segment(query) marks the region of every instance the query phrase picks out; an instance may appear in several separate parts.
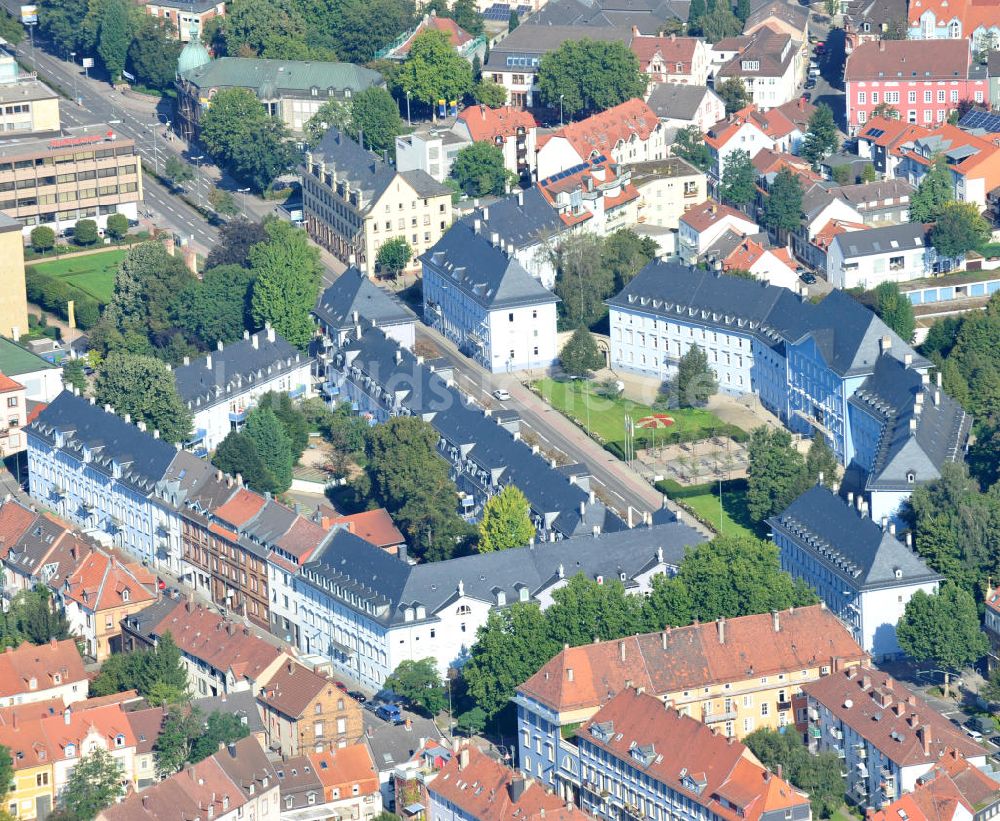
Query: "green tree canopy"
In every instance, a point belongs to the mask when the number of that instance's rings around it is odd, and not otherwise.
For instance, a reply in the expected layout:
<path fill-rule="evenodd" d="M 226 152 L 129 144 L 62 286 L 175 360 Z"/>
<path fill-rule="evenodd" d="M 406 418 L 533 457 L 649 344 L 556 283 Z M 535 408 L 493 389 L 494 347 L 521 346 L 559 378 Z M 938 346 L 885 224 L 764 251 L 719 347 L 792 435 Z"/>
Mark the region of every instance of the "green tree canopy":
<path fill-rule="evenodd" d="M 298 6 L 293 0 L 233 0 L 227 6 L 226 21 L 224 29 L 226 50 L 229 55 L 245 57 L 257 56 L 272 59 L 296 60 L 308 59 L 312 56 L 306 42 L 306 24 Z"/>
<path fill-rule="evenodd" d="M 193 280 L 179 295 L 173 307 L 176 325 L 197 340 L 202 349 L 213 348 L 219 342 L 227 343 L 240 339 L 244 330 L 250 327 L 250 299 L 254 279 L 253 272 L 239 265 L 227 264 L 207 270 L 201 280 Z"/>
<path fill-rule="evenodd" d="M 52 249 L 55 245 L 56 237 L 54 230 L 47 226 L 37 226 L 31 230 L 30 238 L 31 244 L 34 250 L 42 252 Z"/>
<path fill-rule="evenodd" d="M 773 772 L 782 767 L 784 778 L 809 795 L 814 818 L 826 819 L 835 817 L 843 803 L 846 790 L 845 780 L 841 773 L 840 759 L 833 751 L 811 755 L 797 733 L 789 732 L 784 733 L 762 727 L 742 740 L 765 766 Z"/>
<path fill-rule="evenodd" d="M 751 517 L 754 521 L 761 521 L 782 511 L 812 483 L 807 475 L 805 458 L 792 446 L 791 434 L 783 429 L 761 426 L 752 431 L 748 446 L 747 506 Z"/>
<path fill-rule="evenodd" d="M 560 98 L 564 117 L 571 118 L 601 112 L 633 98 L 641 97 L 646 88 L 647 78 L 640 72 L 638 59 L 626 45 L 620 42 L 595 41 L 585 38 L 580 40 L 568 40 L 542 57 L 537 74 L 538 92 L 543 104 L 554 110 L 560 107 Z"/>
<path fill-rule="evenodd" d="M 316 147 L 330 128 L 335 128 L 346 134 L 357 134 L 357 129 L 353 127 L 352 116 L 352 109 L 350 103 L 334 99 L 326 101 L 306 123 L 303 130 L 308 139 L 311 146 Z"/>
<path fill-rule="evenodd" d="M 395 237 L 386 241 L 379 247 L 376 257 L 376 266 L 380 275 L 395 279 L 406 267 L 412 257 L 412 249 L 404 237 Z"/>
<path fill-rule="evenodd" d="M 506 485 L 500 492 L 489 498 L 484 506 L 482 517 L 479 526 L 479 539 L 478 552 L 483 553 L 524 546 L 535 536 L 536 530 L 531 520 L 529 503 L 521 490 L 513 485 Z"/>
<path fill-rule="evenodd" d="M 70 637 L 69 625 L 64 609 L 54 602 L 50 591 L 46 586 L 39 584 L 29 590 L 23 590 L 17 593 L 7 611 L 0 615 L 0 636 L 4 646 L 16 647 L 25 642 L 41 645 L 53 639 L 62 640 Z"/>
<path fill-rule="evenodd" d="M 94 245 L 99 238 L 97 223 L 91 219 L 81 219 L 76 222 L 74 226 L 73 237 L 74 242 L 79 245 L 86 246 Z"/>
<path fill-rule="evenodd" d="M 701 27 L 701 21 L 707 12 L 707 6 L 705 0 L 691 0 L 688 18 L 688 30 L 687 32 L 689 36 L 701 36 L 702 32 Z"/>
<path fill-rule="evenodd" d="M 655 240 L 648 236 L 640 236 L 633 230 L 626 228 L 620 228 L 603 239 L 602 262 L 614 274 L 615 292 L 623 289 L 642 268 L 658 255 L 659 249 Z"/>
<path fill-rule="evenodd" d="M 749 152 L 739 149 L 730 153 L 726 158 L 721 181 L 721 194 L 723 199 L 738 206 L 751 204 L 754 200 L 756 195 L 756 170 L 752 163 Z"/>
<path fill-rule="evenodd" d="M 129 9 L 126 0 L 105 0 L 99 26 L 98 53 L 113 83 L 117 83 L 121 79 L 131 38 L 129 27 Z"/>
<path fill-rule="evenodd" d="M 305 231 L 283 221 L 273 220 L 264 225 L 268 240 L 253 246 L 249 253 L 250 267 L 255 278 L 251 300 L 251 314 L 258 327 L 269 324 L 290 343 L 304 350 L 315 333 L 311 315 L 320 287 L 321 264 L 318 249 L 308 241 Z"/>
<path fill-rule="evenodd" d="M 783 167 L 775 177 L 766 200 L 764 219 L 765 224 L 776 232 L 792 232 L 799 227 L 802 217 L 802 202 L 803 192 L 800 180 L 789 168 Z"/>
<path fill-rule="evenodd" d="M 94 819 L 99 812 L 112 804 L 124 794 L 123 782 L 127 777 L 120 763 L 106 749 L 96 748 L 82 756 L 71 771 L 62 796 L 62 802 L 66 810 L 81 819 Z"/>
<path fill-rule="evenodd" d="M 356 94 L 351 100 L 351 133 L 361 132 L 368 147 L 377 152 L 388 151 L 395 152 L 395 139 L 403 130 L 403 123 L 400 117 L 397 103 L 390 93 L 384 87 L 372 86 Z"/>
<path fill-rule="evenodd" d="M 723 39 L 738 35 L 742 32 L 743 27 L 728 0 L 721 0 L 721 2 L 716 2 L 699 21 L 701 32 L 707 42 L 713 44 Z"/>
<path fill-rule="evenodd" d="M 182 663 L 179 649 L 168 630 L 159 640 L 154 649 L 124 654 L 114 654 L 105 661 L 99 673 L 90 683 L 90 694 L 93 698 L 133 689 L 155 706 L 177 703 L 185 698 L 187 689 L 187 674 Z"/>
<path fill-rule="evenodd" d="M 806 479 L 810 482 L 814 481 L 818 482 L 821 474 L 823 478 L 823 484 L 832 489 L 836 489 L 839 469 L 839 463 L 824 434 L 818 432 L 813 438 L 806 456 Z"/>
<path fill-rule="evenodd" d="M 944 205 L 937 217 L 936 222 L 930 233 L 931 242 L 940 255 L 951 257 L 963 257 L 970 251 L 981 252 L 990 239 L 991 233 L 990 226 L 981 215 L 977 206 L 969 202 L 951 202 Z"/>
<path fill-rule="evenodd" d="M 439 31 L 425 31 L 414 38 L 408 56 L 399 73 L 397 81 L 404 94 L 409 93 L 413 99 L 434 107 L 439 99 L 443 99 L 448 102 L 461 100 L 471 89 L 473 84 L 470 64 L 453 49 L 447 35 Z"/>
<path fill-rule="evenodd" d="M 191 763 L 197 763 L 216 753 L 220 748 L 220 744 L 228 744 L 241 740 L 249 735 L 249 728 L 244 724 L 239 716 L 233 713 L 217 711 L 210 713 L 199 734 L 193 741 L 189 759 Z"/>
<path fill-rule="evenodd" d="M 701 130 L 697 126 L 693 125 L 677 131 L 673 148 L 675 154 L 693 165 L 700 171 L 707 171 L 713 164 L 712 156 L 704 140 Z"/>
<path fill-rule="evenodd" d="M 433 657 L 420 660 L 404 660 L 386 680 L 385 687 L 403 697 L 413 704 L 420 707 L 431 716 L 435 716 L 445 708 L 448 702 L 445 687 L 437 670 L 437 661 Z"/>
<path fill-rule="evenodd" d="M 560 356 L 561 367 L 565 373 L 575 376 L 581 376 L 604 367 L 605 363 L 604 357 L 599 350 L 593 336 L 589 330 L 581 326 L 576 329 L 573 334 L 563 347 Z"/>
<path fill-rule="evenodd" d="M 717 84 L 715 91 L 725 104 L 727 116 L 746 107 L 750 103 L 750 99 L 743 81 L 738 77 L 731 77 Z"/>
<path fill-rule="evenodd" d="M 614 272 L 603 262 L 604 241 L 591 233 L 571 235 L 561 242 L 554 254 L 554 260 L 557 273 L 554 290 L 561 300 L 559 307 L 561 328 L 592 327 L 606 316 L 607 310 L 604 300 L 611 296 L 615 288 Z"/>
<path fill-rule="evenodd" d="M 259 492 L 274 492 L 275 486 L 274 477 L 269 473 L 257 451 L 255 443 L 243 432 L 231 431 L 219 445 L 212 458 L 212 463 L 219 469 L 232 476 L 239 474 L 249 487 Z"/>
<path fill-rule="evenodd" d="M 164 24 L 157 18 L 146 16 L 142 24 L 136 32 L 127 50 L 126 66 L 139 82 L 152 88 L 163 90 L 172 88 L 177 67 L 177 59 L 183 45 L 177 38 L 167 32 Z"/>
<path fill-rule="evenodd" d="M 626 593 L 623 584 L 617 579 L 607 579 L 601 583 L 578 574 L 569 579 L 568 584 L 553 591 L 553 603 L 545 612 L 546 626 L 550 637 L 557 647 L 563 644 L 578 646 L 596 640 L 608 640 L 635 633 L 642 622 L 643 599 Z"/>
<path fill-rule="evenodd" d="M 321 3 L 307 4 L 304 9 L 309 22 L 311 36 L 321 36 L 328 31 L 330 44 L 340 60 L 357 63 L 366 63 L 373 60 L 377 51 L 389 45 L 400 35 L 412 29 L 418 18 L 412 0 L 327 0 Z"/>
<path fill-rule="evenodd" d="M 912 342 L 914 336 L 916 323 L 912 304 L 908 298 L 901 294 L 897 283 L 888 281 L 879 284 L 874 291 L 875 301 L 875 312 L 881 319 L 907 343 Z"/>
<path fill-rule="evenodd" d="M 219 227 L 219 237 L 206 260 L 206 268 L 210 269 L 228 264 L 250 267 L 249 252 L 253 246 L 269 239 L 263 223 L 251 222 L 244 218 L 236 218 Z"/>
<path fill-rule="evenodd" d="M 264 468 L 272 479 L 273 492 L 280 493 L 291 487 L 292 477 L 293 457 L 290 440 L 283 426 L 271 408 L 262 405 L 251 411 L 247 418 L 244 431 L 248 439 L 252 442 Z"/>
<path fill-rule="evenodd" d="M 270 409 L 279 421 L 289 441 L 290 451 L 294 463 L 300 459 L 308 444 L 310 428 L 306 415 L 300 406 L 285 392 L 268 391 L 257 400 L 257 407 Z"/>
<path fill-rule="evenodd" d="M 474 101 L 478 104 L 484 105 L 490 108 L 495 108 L 503 106 L 507 103 L 507 92 L 505 88 L 499 84 L 489 79 L 482 79 L 475 84 L 472 90 L 472 96 Z"/>
<path fill-rule="evenodd" d="M 839 143 L 838 133 L 832 110 L 826 104 L 820 104 L 810 118 L 807 132 L 805 136 L 801 151 L 802 156 L 811 162 L 815 168 L 819 162 L 837 150 Z"/>
<path fill-rule="evenodd" d="M 95 394 L 98 403 L 111 405 L 119 415 L 129 414 L 136 422 L 143 421 L 150 431 L 158 429 L 163 440 L 173 443 L 185 441 L 191 432 L 192 415 L 178 395 L 172 374 L 162 361 L 152 357 L 113 353 L 106 359 L 96 383 Z"/>
<path fill-rule="evenodd" d="M 929 169 L 914 192 L 910 195 L 910 222 L 936 222 L 946 205 L 954 200 L 954 186 L 946 158 L 942 155 L 936 155 Z"/>
<path fill-rule="evenodd" d="M 128 218 L 123 214 L 119 213 L 115 213 L 108 216 L 106 224 L 106 231 L 109 237 L 118 242 L 125 237 L 128 232 L 129 225 Z"/>
<path fill-rule="evenodd" d="M 191 759 L 191 751 L 194 741 L 202 735 L 203 731 L 202 717 L 200 711 L 196 709 L 188 710 L 178 705 L 166 715 L 161 726 L 159 735 L 153 746 L 153 752 L 158 774 L 165 778 L 179 771 Z"/>
<path fill-rule="evenodd" d="M 718 381 L 714 370 L 709 363 L 707 354 L 698 344 L 692 344 L 678 362 L 677 372 L 672 381 L 672 391 L 680 407 L 694 407 L 703 406 L 718 389 Z"/>
<path fill-rule="evenodd" d="M 165 178 L 176 186 L 182 186 L 186 183 L 195 180 L 195 171 L 190 164 L 175 155 L 171 154 L 165 161 L 163 171 Z"/>
<path fill-rule="evenodd" d="M 505 168 L 502 150 L 492 143 L 483 141 L 470 144 L 461 149 L 456 156 L 451 169 L 451 176 L 465 193 L 469 196 L 501 195 L 505 193 L 507 186 L 515 181 L 514 175 Z"/>

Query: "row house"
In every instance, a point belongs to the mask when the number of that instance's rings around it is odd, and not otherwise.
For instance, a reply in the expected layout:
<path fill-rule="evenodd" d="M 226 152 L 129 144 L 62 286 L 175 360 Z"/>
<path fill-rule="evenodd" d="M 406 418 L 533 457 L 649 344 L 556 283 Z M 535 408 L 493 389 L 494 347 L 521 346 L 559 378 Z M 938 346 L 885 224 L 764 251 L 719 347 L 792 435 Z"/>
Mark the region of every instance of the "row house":
<path fill-rule="evenodd" d="M 275 766 L 280 788 L 281 806 L 283 817 L 292 817 L 300 821 L 324 821 L 330 817 L 350 821 L 369 821 L 383 812 L 378 776 L 373 763 L 371 754 L 365 744 L 354 744 L 318 753 L 285 758 Z"/>
<path fill-rule="evenodd" d="M 216 349 L 192 361 L 184 356 L 183 364 L 172 371 L 178 395 L 193 417 L 192 433 L 185 445 L 203 455 L 215 450 L 230 432 L 241 430 L 251 408 L 268 392 L 286 394 L 294 399 L 307 398 L 312 394 L 312 359 L 304 355 L 268 326 L 257 333 L 244 332 L 243 339 L 226 346 L 220 339 Z"/>
<path fill-rule="evenodd" d="M 794 432 L 825 435 L 841 464 L 856 464 L 864 478 L 873 516 L 894 515 L 915 484 L 936 479 L 943 464 L 963 458 L 971 420 L 954 400 L 929 384 L 929 362 L 916 354 L 874 314 L 837 288 L 816 305 L 782 288 L 656 260 L 648 264 L 618 295 L 609 299 L 612 366 L 664 378 L 670 376 L 682 356 L 694 343 L 705 349 L 722 390 L 738 395 L 754 394 Z M 902 364 L 903 374 L 897 378 L 926 389 L 904 395 L 882 389 L 879 367 L 895 367 L 889 359 Z M 900 453 L 910 448 L 922 453 L 920 464 L 908 464 Z"/>
<path fill-rule="evenodd" d="M 923 277 L 930 272 L 930 248 L 924 225 L 919 223 L 905 223 L 872 228 L 862 231 L 841 233 L 834 237 L 827 252 L 826 279 L 834 287 L 847 289 L 858 288 L 869 290 L 884 282 L 904 282 Z"/>
<path fill-rule="evenodd" d="M 809 797 L 763 767 L 743 743 L 714 734 L 708 726 L 681 713 L 640 689 L 626 687 L 577 730 L 576 736 L 581 784 L 579 803 L 586 812 L 608 821 L 629 817 L 669 821 L 674 818 L 689 821 L 811 821 L 812 815 Z"/>
<path fill-rule="evenodd" d="M 920 41 L 898 40 L 880 40 L 861 44 L 848 55 L 844 71 L 846 98 L 846 116 L 849 134 L 853 136 L 860 132 L 879 106 L 888 105 L 898 111 L 900 119 L 909 124 L 931 125 L 944 123 L 960 101 L 967 100 L 981 103 L 988 98 L 988 81 L 985 67 L 972 61 L 969 42 L 965 40 L 944 40 L 930 49 Z"/>
<path fill-rule="evenodd" d="M 752 103 L 758 107 L 768 109 L 791 102 L 798 97 L 798 85 L 802 74 L 800 53 L 801 47 L 790 35 L 781 31 L 772 23 L 768 22 L 750 34 L 735 38 L 735 55 L 717 69 L 714 79 L 716 85 L 733 78 L 742 82 Z"/>
<path fill-rule="evenodd" d="M 57 699 L 60 704 L 69 705 L 87 698 L 88 678 L 84 670 L 82 658 L 73 639 L 54 640 L 37 646 L 25 641 L 16 648 L 8 646 L 0 656 L 0 701 L 5 707 L 39 702 L 50 703 Z"/>
<path fill-rule="evenodd" d="M 1000 20 L 997 15 L 996 3 L 986 0 L 914 0 L 909 4 L 907 19 L 907 39 L 912 40 L 932 40 L 955 39 L 971 44 L 973 51 L 980 54 L 1000 47 Z"/>
<path fill-rule="evenodd" d="M 904 818 L 914 821 L 986 821 L 1000 812 L 1000 784 L 994 771 L 986 772 L 971 764 L 954 750 L 948 750 L 939 762 L 928 772 L 920 777 L 915 788 L 873 814 L 872 821 L 893 821 Z"/>
<path fill-rule="evenodd" d="M 810 750 L 816 752 L 833 752 L 843 760 L 842 768 L 847 772 L 848 797 L 871 807 L 881 807 L 914 790 L 920 778 L 930 772 L 939 761 L 952 750 L 978 768 L 986 765 L 986 751 L 909 689 L 885 673 L 866 667 L 852 667 L 842 672 L 807 685 L 803 688 L 808 699 L 809 723 L 808 737 Z"/>
<path fill-rule="evenodd" d="M 703 537 L 681 523 L 670 522 L 617 533 L 602 533 L 514 548 L 501 554 L 481 554 L 438 562 L 410 564 L 404 555 L 393 556 L 345 531 L 337 531 L 332 539 L 294 578 L 296 619 L 300 626 L 299 651 L 328 658 L 335 670 L 377 690 L 402 661 L 434 658 L 440 675 L 466 658 L 478 631 L 491 612 L 517 602 L 534 602 L 543 608 L 551 604 L 553 591 L 566 584 L 570 576 L 580 573 L 594 580 L 616 579 L 637 595 L 648 589 L 654 574 L 675 571 L 687 547 L 700 543 Z"/>
<path fill-rule="evenodd" d="M 862 512 L 853 492 L 848 492 L 846 501 L 818 483 L 809 489 L 778 515 L 769 520 L 773 540 L 779 549 L 782 568 L 797 579 L 801 579 L 814 589 L 826 605 L 850 630 L 854 639 L 875 659 L 895 658 L 902 653 L 896 638 L 896 626 L 909 600 L 916 592 L 935 593 L 941 580 L 911 548 L 897 537 L 895 524 L 884 519 L 880 524 Z"/>
<path fill-rule="evenodd" d="M 629 47 L 639 60 L 639 70 L 649 77 L 650 84 L 679 84 L 695 86 L 707 86 L 710 66 L 710 50 L 704 39 L 695 37 L 677 37 L 675 33 L 668 36 L 651 36 L 643 35 L 633 27 L 633 36 Z"/>
<path fill-rule="evenodd" d="M 705 85 L 683 85 L 675 83 L 659 83 L 652 86 L 645 102 L 667 128 L 683 129 L 693 126 L 702 132 L 706 131 L 715 123 L 725 118 L 725 103 L 714 90 Z"/>
<path fill-rule="evenodd" d="M 832 222 L 841 225 L 864 225 L 864 218 L 855 206 L 844 197 L 839 195 L 839 188 L 821 180 L 816 180 L 813 172 L 791 168 L 803 185 L 802 216 L 799 227 L 787 236 L 796 257 L 817 270 L 826 270 L 828 243 L 824 245 L 824 239 L 832 240 L 832 236 L 827 237 Z M 773 174 L 762 175 L 759 180 L 760 207 L 763 207 L 763 192 L 768 190 L 774 178 Z"/>
<path fill-rule="evenodd" d="M 759 729 L 806 728 L 806 704 L 801 687 L 846 666 L 864 663 L 868 657 L 837 617 L 822 604 L 785 611 L 727 619 L 564 649 L 517 689 L 518 745 L 520 769 L 568 799 L 577 796 L 582 785 L 577 747 L 568 736 L 569 730 L 593 719 L 612 698 L 632 687 L 642 689 L 679 714 L 701 721 L 712 731 L 729 738 L 742 738 Z"/>
<path fill-rule="evenodd" d="M 841 186 L 831 189 L 839 196 L 854 207 L 866 225 L 877 227 L 881 225 L 905 223 L 909 221 L 910 199 L 916 187 L 905 179 L 894 177 L 885 180 Z"/>
<path fill-rule="evenodd" d="M 600 159 L 623 165 L 664 159 L 667 155 L 667 129 L 652 110 L 643 100 L 635 98 L 576 122 L 570 123 L 553 132 L 539 147 L 537 161 L 537 173 L 540 180 L 551 177 L 569 169 Z"/>
<path fill-rule="evenodd" d="M 3 415 L 0 419 L 0 458 L 6 458 L 26 449 L 26 442 L 22 430 L 27 422 L 27 407 L 25 386 L 0 372 L 0 411 Z"/>

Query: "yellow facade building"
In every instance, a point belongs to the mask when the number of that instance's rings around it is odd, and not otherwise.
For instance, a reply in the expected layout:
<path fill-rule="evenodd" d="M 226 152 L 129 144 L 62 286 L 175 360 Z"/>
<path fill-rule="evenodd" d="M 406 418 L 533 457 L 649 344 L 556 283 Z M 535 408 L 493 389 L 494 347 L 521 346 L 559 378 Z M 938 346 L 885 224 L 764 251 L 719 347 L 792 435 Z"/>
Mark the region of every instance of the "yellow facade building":
<path fill-rule="evenodd" d="M 27 306 L 25 282 L 24 249 L 21 224 L 0 211 L 0 335 L 15 339 L 28 332 Z"/>

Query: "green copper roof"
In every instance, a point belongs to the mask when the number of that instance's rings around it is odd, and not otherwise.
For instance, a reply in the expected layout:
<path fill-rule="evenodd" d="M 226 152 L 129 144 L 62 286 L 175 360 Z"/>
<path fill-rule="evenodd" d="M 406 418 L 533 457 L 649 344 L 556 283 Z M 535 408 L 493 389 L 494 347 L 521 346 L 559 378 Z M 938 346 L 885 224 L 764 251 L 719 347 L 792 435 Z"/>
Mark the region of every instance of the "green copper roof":
<path fill-rule="evenodd" d="M 202 43 L 197 33 L 196 23 L 193 23 L 190 41 L 184 46 L 178 58 L 177 65 L 177 74 L 182 75 L 189 71 L 197 69 L 210 63 L 211 59 L 209 52 Z"/>
<path fill-rule="evenodd" d="M 191 83 L 200 88 L 242 87 L 254 90 L 260 98 L 274 97 L 277 92 L 307 92 L 315 88 L 320 96 L 328 96 L 329 88 L 341 93 L 347 88 L 354 94 L 374 85 L 382 85 L 382 77 L 378 72 L 350 63 L 275 60 L 233 57 L 223 57 L 182 71 L 179 64 L 178 71 Z M 178 64 L 185 56 L 183 51 Z"/>
<path fill-rule="evenodd" d="M 0 372 L 12 378 L 27 373 L 32 373 L 47 369 L 52 369 L 58 367 L 5 338 L 0 337 Z"/>

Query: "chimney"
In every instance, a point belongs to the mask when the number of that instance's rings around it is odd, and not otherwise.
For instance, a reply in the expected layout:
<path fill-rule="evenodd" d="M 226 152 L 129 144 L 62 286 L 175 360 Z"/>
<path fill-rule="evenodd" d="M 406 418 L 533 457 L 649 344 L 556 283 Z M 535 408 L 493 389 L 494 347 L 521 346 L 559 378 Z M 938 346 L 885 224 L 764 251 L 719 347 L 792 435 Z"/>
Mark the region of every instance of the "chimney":
<path fill-rule="evenodd" d="M 719 644 L 725 644 L 725 628 L 726 622 L 725 617 L 720 617 L 717 622 Z"/>
<path fill-rule="evenodd" d="M 212 354 L 208 353 L 205 360 L 205 365 L 208 370 L 212 370 L 213 365 Z"/>
<path fill-rule="evenodd" d="M 468 766 L 469 762 L 469 750 L 468 746 L 464 746 L 461 750 L 459 754 L 459 769 L 464 770 Z"/>
<path fill-rule="evenodd" d="M 779 614 L 777 610 L 771 610 L 772 619 L 772 623 L 774 632 L 780 632 L 780 625 Z"/>
<path fill-rule="evenodd" d="M 514 803 L 518 802 L 524 792 L 527 785 L 526 780 L 522 775 L 515 775 L 508 784 L 508 792 L 511 802 Z"/>
<path fill-rule="evenodd" d="M 618 644 L 619 644 L 619 656 L 621 661 L 625 663 L 626 657 L 626 648 L 625 641 L 621 640 Z"/>
<path fill-rule="evenodd" d="M 912 353 L 908 352 L 904 354 L 904 365 L 908 367 L 912 365 L 913 357 Z"/>
<path fill-rule="evenodd" d="M 480 234 L 482 225 L 480 218 L 476 217 L 473 222 L 474 232 L 476 235 Z"/>
<path fill-rule="evenodd" d="M 273 327 L 269 322 L 265 326 L 266 337 L 269 342 L 273 343 L 276 339 L 276 335 L 275 331 Z"/>
<path fill-rule="evenodd" d="M 925 757 L 930 755 L 931 733 L 929 725 L 925 724 L 917 729 L 917 735 L 922 744 Z"/>
<path fill-rule="evenodd" d="M 255 350 L 259 349 L 259 334 L 252 334 L 251 337 L 252 346 Z"/>
<path fill-rule="evenodd" d="M 221 352 L 222 351 L 224 350 L 224 344 L 222 340 L 221 339 L 217 341 L 217 350 Z"/>
<path fill-rule="evenodd" d="M 524 197 L 523 190 L 519 190 L 517 193 L 517 201 L 519 206 L 523 206 L 524 202 Z"/>
<path fill-rule="evenodd" d="M 69 705 L 64 710 L 64 724 L 68 726 L 71 724 L 72 716 L 72 709 Z"/>
<path fill-rule="evenodd" d="M 847 502 L 848 506 L 853 507 L 854 505 L 854 493 L 850 491 L 847 494 Z"/>
<path fill-rule="evenodd" d="M 574 682 L 574 673 L 573 668 L 566 668 L 567 682 Z"/>
<path fill-rule="evenodd" d="M 880 39 L 879 42 L 879 51 L 884 53 L 885 49 L 885 41 Z"/>
<path fill-rule="evenodd" d="M 482 212 L 482 216 L 484 221 L 488 221 L 489 219 L 489 210 L 488 205 L 487 207 L 483 207 Z"/>
<path fill-rule="evenodd" d="M 880 340 L 880 352 L 884 354 L 889 352 L 891 349 L 891 336 L 887 335 L 883 335 Z"/>
<path fill-rule="evenodd" d="M 184 356 L 183 359 L 183 365 L 186 366 L 190 365 L 190 357 L 188 356 Z"/>

